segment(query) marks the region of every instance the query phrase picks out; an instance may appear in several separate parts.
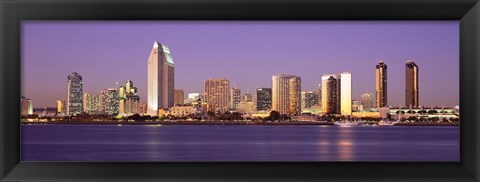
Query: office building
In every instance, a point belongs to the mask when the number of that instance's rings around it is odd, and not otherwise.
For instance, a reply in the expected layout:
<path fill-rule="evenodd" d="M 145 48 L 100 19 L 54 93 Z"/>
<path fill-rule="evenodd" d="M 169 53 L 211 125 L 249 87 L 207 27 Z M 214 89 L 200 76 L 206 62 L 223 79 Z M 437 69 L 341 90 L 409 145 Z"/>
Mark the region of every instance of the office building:
<path fill-rule="evenodd" d="M 111 88 L 103 90 L 102 90 L 100 95 L 101 101 L 101 111 L 106 114 L 111 115 L 115 115 L 119 114 L 119 99 L 117 91 L 117 89 Z"/>
<path fill-rule="evenodd" d="M 302 108 L 302 112 L 306 109 L 312 108 L 314 106 L 318 105 L 318 94 L 316 92 L 310 91 L 305 91 L 301 92 L 301 98 Z"/>
<path fill-rule="evenodd" d="M 71 72 L 67 77 L 67 96 L 66 105 L 67 103 L 66 110 L 66 114 L 71 116 L 72 115 L 76 115 L 81 113 L 84 111 L 83 106 L 83 83 L 82 76 L 75 72 Z"/>
<path fill-rule="evenodd" d="M 66 112 L 65 101 L 59 100 L 57 100 L 57 114 L 62 115 L 64 115 Z"/>
<path fill-rule="evenodd" d="M 340 114 L 340 76 L 338 75 L 333 74 L 329 74 L 327 75 L 323 75 L 322 78 L 322 90 L 322 111 L 326 114 Z"/>
<path fill-rule="evenodd" d="M 418 108 L 419 104 L 419 96 L 418 75 L 418 67 L 412 60 L 408 60 L 405 65 L 405 106 L 411 108 Z"/>
<path fill-rule="evenodd" d="M 239 102 L 240 104 L 241 98 L 241 90 L 239 88 L 233 87 L 232 87 L 230 91 L 231 93 L 230 92 L 231 109 L 236 110 L 238 107 Z"/>
<path fill-rule="evenodd" d="M 224 112 L 228 110 L 230 105 L 230 97 L 229 80 L 228 80 L 224 78 L 214 78 L 206 80 L 205 80 L 204 84 L 205 98 L 206 103 L 207 102 L 208 106 L 207 111 L 220 112 Z"/>
<path fill-rule="evenodd" d="M 94 94 L 84 93 L 84 99 L 83 97 L 84 104 L 83 102 L 84 108 L 84 112 L 87 113 L 91 113 L 89 114 L 100 112 L 101 110 L 101 102 L 100 95 Z"/>
<path fill-rule="evenodd" d="M 364 110 L 369 110 L 373 108 L 374 107 L 373 102 L 373 94 L 371 93 L 365 93 L 361 95 L 361 105 L 362 105 Z"/>
<path fill-rule="evenodd" d="M 376 66 L 376 105 L 374 105 L 378 108 L 385 107 L 387 106 L 388 97 L 387 96 L 387 65 L 382 61 L 380 61 Z"/>
<path fill-rule="evenodd" d="M 271 109 L 272 105 L 272 89 L 270 88 L 258 88 L 256 92 L 257 96 L 257 102 L 256 106 L 258 111 L 266 111 Z"/>
<path fill-rule="evenodd" d="M 167 45 L 155 41 L 152 49 L 148 59 L 148 101 L 147 99 L 148 110 L 147 114 L 153 116 L 158 116 L 158 109 L 166 109 L 172 107 L 174 104 L 174 63 L 169 49 Z"/>
<path fill-rule="evenodd" d="M 351 73 L 347 72 L 342 72 L 344 73 L 340 73 L 340 114 L 343 115 L 351 115 L 352 111 L 352 96 L 351 98 L 352 92 L 352 78 Z"/>
<path fill-rule="evenodd" d="M 280 114 L 293 115 L 297 115 L 301 113 L 301 78 L 294 75 L 284 74 L 280 74 L 272 76 L 272 110 L 278 111 Z"/>
<path fill-rule="evenodd" d="M 25 116 L 33 114 L 33 103 L 31 99 L 21 96 L 20 104 L 21 110 L 21 116 Z"/>

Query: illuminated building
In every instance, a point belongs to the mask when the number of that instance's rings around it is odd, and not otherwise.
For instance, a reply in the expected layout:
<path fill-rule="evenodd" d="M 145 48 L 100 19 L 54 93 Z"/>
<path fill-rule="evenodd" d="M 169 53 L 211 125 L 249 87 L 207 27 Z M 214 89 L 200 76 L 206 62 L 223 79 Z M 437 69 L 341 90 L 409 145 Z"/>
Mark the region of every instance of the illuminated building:
<path fill-rule="evenodd" d="M 352 92 L 352 77 L 350 73 L 346 72 L 342 73 L 340 73 L 340 114 L 343 115 L 351 115 L 352 111 L 352 96 L 351 98 Z"/>
<path fill-rule="evenodd" d="M 65 115 L 66 110 L 65 105 L 65 101 L 59 100 L 57 100 L 57 114 L 63 115 L 64 113 Z"/>
<path fill-rule="evenodd" d="M 339 114 L 340 112 L 340 78 L 338 75 L 330 74 L 328 75 L 323 75 L 322 78 L 322 111 L 326 114 Z"/>
<path fill-rule="evenodd" d="M 364 110 L 368 110 L 372 108 L 373 108 L 373 94 L 371 93 L 365 93 L 361 95 L 361 105 L 362 105 Z"/>
<path fill-rule="evenodd" d="M 242 101 L 249 102 L 253 102 L 253 95 L 251 94 L 246 93 L 248 94 L 244 94 L 242 100 Z"/>
<path fill-rule="evenodd" d="M 75 72 L 71 72 L 67 77 L 67 100 L 66 105 L 67 103 L 66 110 L 66 114 L 69 115 L 75 115 L 79 114 L 83 112 L 83 83 L 82 76 Z"/>
<path fill-rule="evenodd" d="M 22 96 L 20 100 L 21 104 L 20 103 L 21 107 L 21 116 L 25 116 L 33 114 L 33 104 L 32 100 Z"/>
<path fill-rule="evenodd" d="M 272 110 L 278 111 L 280 114 L 293 115 L 297 115 L 301 113 L 301 78 L 294 75 L 284 74 L 280 74 L 272 76 Z"/>
<path fill-rule="evenodd" d="M 230 93 L 231 91 L 230 95 L 231 107 L 234 111 L 235 110 L 238 108 L 238 104 L 240 103 L 241 99 L 241 90 L 239 88 L 233 87 L 232 87 Z"/>
<path fill-rule="evenodd" d="M 121 86 L 118 88 L 119 112 L 120 115 L 131 115 L 139 112 L 138 111 L 138 110 L 140 98 L 137 92 L 137 88 L 133 86 L 133 81 L 129 80 L 127 80 L 124 86 Z"/>
<path fill-rule="evenodd" d="M 142 114 L 146 114 L 147 112 L 147 104 L 145 103 L 141 103 L 143 104 L 139 104 L 137 111 L 137 113 Z"/>
<path fill-rule="evenodd" d="M 301 92 L 301 96 L 302 112 L 309 108 L 310 108 L 318 104 L 318 94 L 312 91 L 303 91 L 305 92 Z"/>
<path fill-rule="evenodd" d="M 412 60 L 408 60 L 405 65 L 405 94 L 405 106 L 408 107 L 418 108 L 419 104 L 419 98 L 418 77 L 418 67 Z"/>
<path fill-rule="evenodd" d="M 379 61 L 379 62 L 376 66 L 376 107 L 380 108 L 382 107 L 386 107 L 387 105 L 388 98 L 387 95 L 387 66 L 383 61 Z"/>
<path fill-rule="evenodd" d="M 109 88 L 111 89 L 106 89 L 102 91 L 101 92 L 101 97 L 100 95 L 101 101 L 101 111 L 105 113 L 106 114 L 113 115 L 117 115 L 119 112 L 119 100 L 117 92 L 117 89 Z"/>
<path fill-rule="evenodd" d="M 180 105 L 184 104 L 184 95 L 185 95 L 183 90 L 181 89 L 177 89 L 175 90 L 174 91 L 174 105 Z"/>
<path fill-rule="evenodd" d="M 174 106 L 174 63 L 168 47 L 164 44 L 160 44 L 159 42 L 155 41 L 148 60 L 148 102 L 148 109 L 147 114 L 153 116 L 157 116 L 158 110 L 162 108 L 164 109 Z"/>
<path fill-rule="evenodd" d="M 272 106 L 272 89 L 270 88 L 258 88 L 256 92 L 257 102 L 256 106 L 258 111 L 263 111 L 270 110 Z"/>
<path fill-rule="evenodd" d="M 228 80 L 224 78 L 211 78 L 213 79 L 205 80 L 204 84 L 205 98 L 205 100 L 208 105 L 207 111 L 219 112 L 223 112 L 227 111 L 230 105 L 230 99 L 229 80 Z"/>
<path fill-rule="evenodd" d="M 84 108 L 84 112 L 89 113 L 93 113 L 100 112 L 101 110 L 101 104 L 100 95 L 94 94 L 84 93 L 84 99 L 83 97 L 84 104 L 83 102 Z"/>

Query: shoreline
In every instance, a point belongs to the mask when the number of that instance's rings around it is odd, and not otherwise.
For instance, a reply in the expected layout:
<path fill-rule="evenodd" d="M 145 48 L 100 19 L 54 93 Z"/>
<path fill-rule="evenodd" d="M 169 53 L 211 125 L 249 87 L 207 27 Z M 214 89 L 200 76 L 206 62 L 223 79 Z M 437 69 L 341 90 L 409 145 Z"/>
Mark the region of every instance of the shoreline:
<path fill-rule="evenodd" d="M 67 125 L 69 124 L 74 125 L 79 125 L 83 124 L 88 125 L 257 125 L 280 126 L 303 125 L 316 125 L 337 126 L 332 122 L 322 122 L 300 121 L 276 122 L 264 122 L 242 121 L 210 121 L 206 122 L 190 121 L 177 121 L 173 122 L 171 121 L 149 122 L 144 121 L 140 122 L 112 121 L 90 121 L 92 122 L 82 121 L 75 122 L 69 121 L 53 121 L 47 122 L 35 121 L 33 122 L 21 122 L 22 125 L 50 125 L 54 124 Z M 459 126 L 461 123 L 397 123 L 390 126 Z M 382 126 L 381 124 L 377 126 Z"/>

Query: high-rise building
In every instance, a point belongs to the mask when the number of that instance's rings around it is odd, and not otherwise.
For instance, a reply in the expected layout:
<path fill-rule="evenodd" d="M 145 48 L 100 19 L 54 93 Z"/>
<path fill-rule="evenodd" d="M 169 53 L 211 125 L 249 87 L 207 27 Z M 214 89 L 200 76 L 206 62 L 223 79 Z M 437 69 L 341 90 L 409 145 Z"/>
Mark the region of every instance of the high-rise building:
<path fill-rule="evenodd" d="M 228 80 L 224 78 L 211 78 L 213 79 L 205 80 L 204 84 L 205 96 L 205 101 L 207 102 L 208 106 L 207 111 L 219 112 L 223 112 L 227 111 L 230 105 L 230 99 L 229 80 Z"/>
<path fill-rule="evenodd" d="M 84 112 L 89 113 L 96 113 L 101 111 L 101 102 L 100 95 L 94 94 L 84 93 L 84 99 L 83 97 L 84 104 L 83 102 L 84 108 Z"/>
<path fill-rule="evenodd" d="M 148 60 L 148 102 L 148 110 L 147 114 L 153 116 L 158 116 L 158 109 L 166 109 L 172 107 L 174 104 L 174 63 L 169 49 L 167 45 L 155 41 Z"/>
<path fill-rule="evenodd" d="M 322 104 L 322 84 L 318 84 L 318 92 L 317 92 L 318 94 L 317 97 L 318 95 L 317 104 L 319 106 L 323 105 Z"/>
<path fill-rule="evenodd" d="M 318 94 L 316 92 L 310 91 L 305 91 L 301 92 L 301 98 L 302 108 L 302 112 L 305 109 L 310 108 L 316 105 L 318 105 Z"/>
<path fill-rule="evenodd" d="M 301 114 L 301 78 L 294 75 L 284 74 L 280 74 L 272 76 L 272 110 L 278 111 L 281 114 L 292 115 L 296 115 Z"/>
<path fill-rule="evenodd" d="M 137 92 L 137 88 L 133 86 L 133 81 L 129 80 L 127 80 L 124 85 L 119 87 L 118 90 L 118 101 L 119 101 L 118 105 L 119 114 L 124 115 L 131 115 L 137 113 L 138 113 L 138 109 L 140 100 L 140 98 Z"/>
<path fill-rule="evenodd" d="M 57 100 L 57 114 L 64 115 L 66 112 L 65 101 L 59 100 Z"/>
<path fill-rule="evenodd" d="M 236 110 L 238 107 L 239 102 L 240 104 L 241 98 L 241 90 L 239 88 L 233 87 L 232 87 L 230 91 L 231 93 L 230 92 L 231 109 Z"/>
<path fill-rule="evenodd" d="M 373 94 L 371 93 L 365 93 L 361 95 L 361 105 L 362 105 L 364 110 L 368 110 L 374 107 L 373 104 Z"/>
<path fill-rule="evenodd" d="M 418 76 L 418 66 L 412 61 L 414 60 L 408 60 L 405 65 L 405 106 L 408 107 L 418 108 L 419 104 L 419 97 Z"/>
<path fill-rule="evenodd" d="M 180 105 L 184 104 L 184 98 L 185 94 L 183 90 L 181 89 L 175 89 L 174 92 L 174 105 Z"/>
<path fill-rule="evenodd" d="M 322 111 L 326 114 L 340 114 L 340 76 L 338 75 L 333 74 L 329 74 L 327 75 L 323 75 L 322 78 L 322 89 L 321 87 L 322 93 Z"/>
<path fill-rule="evenodd" d="M 380 108 L 381 107 L 386 107 L 387 105 L 388 98 L 387 95 L 387 66 L 383 61 L 379 61 L 379 62 L 376 66 L 376 107 Z"/>
<path fill-rule="evenodd" d="M 256 92 L 257 96 L 257 106 L 256 106 L 258 111 L 263 111 L 270 110 L 272 106 L 272 89 L 270 88 L 258 88 Z"/>
<path fill-rule="evenodd" d="M 347 72 L 342 72 L 344 73 L 340 73 L 340 114 L 343 115 L 351 115 L 352 111 L 352 96 L 351 98 L 352 92 L 352 78 L 351 73 Z"/>
<path fill-rule="evenodd" d="M 112 115 L 117 115 L 119 112 L 119 99 L 117 91 L 117 89 L 111 88 L 100 91 L 102 92 L 101 93 L 100 99 L 101 97 L 101 111 L 107 114 Z"/>
<path fill-rule="evenodd" d="M 69 115 L 75 115 L 79 114 L 83 112 L 83 83 L 82 76 L 76 72 L 71 72 L 67 77 L 67 91 L 66 114 Z"/>
<path fill-rule="evenodd" d="M 33 103 L 31 99 L 21 96 L 21 101 L 20 99 L 21 105 L 20 103 L 21 107 L 21 116 L 25 116 L 33 114 Z"/>
<path fill-rule="evenodd" d="M 140 104 L 139 105 L 137 111 L 137 113 L 142 114 L 146 114 L 147 112 L 147 104 L 146 103 L 142 103 Z"/>

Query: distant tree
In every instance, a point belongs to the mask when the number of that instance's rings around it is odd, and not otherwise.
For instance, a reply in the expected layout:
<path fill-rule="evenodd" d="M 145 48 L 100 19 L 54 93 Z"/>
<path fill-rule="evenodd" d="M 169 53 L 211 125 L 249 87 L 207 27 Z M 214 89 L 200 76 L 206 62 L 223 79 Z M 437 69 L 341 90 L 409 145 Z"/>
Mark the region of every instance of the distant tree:
<path fill-rule="evenodd" d="M 207 114 L 208 120 L 214 120 L 216 116 L 216 114 L 212 111 L 208 111 Z"/>
<path fill-rule="evenodd" d="M 276 121 L 279 120 L 281 115 L 280 114 L 278 111 L 273 110 L 272 112 L 271 110 L 269 117 L 270 117 L 272 121 Z"/>

